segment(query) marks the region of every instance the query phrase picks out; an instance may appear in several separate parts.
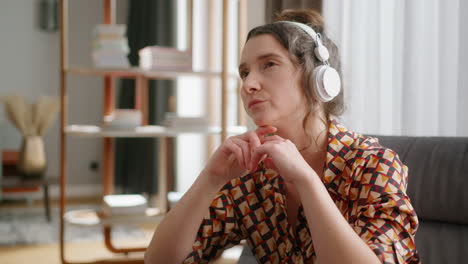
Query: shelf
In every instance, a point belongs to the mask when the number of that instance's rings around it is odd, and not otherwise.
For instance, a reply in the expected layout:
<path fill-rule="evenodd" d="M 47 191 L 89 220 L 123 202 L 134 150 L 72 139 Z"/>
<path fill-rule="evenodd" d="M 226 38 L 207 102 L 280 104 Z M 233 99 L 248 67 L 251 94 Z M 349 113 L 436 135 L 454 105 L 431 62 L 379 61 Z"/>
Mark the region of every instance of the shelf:
<path fill-rule="evenodd" d="M 80 75 L 97 76 L 110 76 L 108 75 L 115 77 L 129 77 L 134 78 L 132 77 L 142 76 L 142 70 L 136 67 L 128 68 L 101 68 L 85 67 L 75 66 L 71 66 L 64 70 L 68 73 Z"/>
<path fill-rule="evenodd" d="M 150 79 L 159 79 L 157 80 L 165 79 L 170 80 L 174 79 L 178 77 L 188 77 L 192 76 L 199 77 L 207 77 L 216 78 L 221 76 L 221 72 L 197 71 L 170 71 L 162 70 L 158 71 L 154 70 L 144 70 L 138 67 L 122 68 L 101 68 L 89 67 L 75 66 L 71 66 L 66 69 L 67 74 L 68 73 L 80 75 L 95 76 L 109 76 L 125 78 L 129 78 L 144 77 Z M 238 74 L 233 73 L 229 74 L 229 78 L 238 78 Z"/>
<path fill-rule="evenodd" d="M 135 224 L 144 223 L 156 223 L 160 221 L 164 218 L 164 215 L 160 213 L 160 210 L 156 208 L 146 208 L 146 215 L 128 215 L 106 216 L 101 212 L 93 209 L 87 209 L 73 210 L 69 211 L 64 214 L 64 219 L 67 223 L 75 225 L 84 226 L 95 226 L 100 225 L 104 226 L 119 225 Z"/>
<path fill-rule="evenodd" d="M 144 77 L 148 78 L 149 79 L 174 79 L 178 77 L 195 77 L 216 78 L 220 78 L 221 72 L 196 71 L 162 71 L 146 70 L 142 70 L 143 72 Z M 238 74 L 231 73 L 229 76 L 231 78 L 238 78 Z"/>
<path fill-rule="evenodd" d="M 171 128 L 160 126 L 143 126 L 127 130 L 117 130 L 103 129 L 99 126 L 87 125 L 70 125 L 66 127 L 65 132 L 70 135 L 85 137 L 160 137 L 174 137 L 185 134 L 217 134 L 221 133 L 221 127 L 179 128 Z M 228 134 L 241 134 L 247 131 L 247 128 L 243 126 L 236 126 L 227 128 Z"/>

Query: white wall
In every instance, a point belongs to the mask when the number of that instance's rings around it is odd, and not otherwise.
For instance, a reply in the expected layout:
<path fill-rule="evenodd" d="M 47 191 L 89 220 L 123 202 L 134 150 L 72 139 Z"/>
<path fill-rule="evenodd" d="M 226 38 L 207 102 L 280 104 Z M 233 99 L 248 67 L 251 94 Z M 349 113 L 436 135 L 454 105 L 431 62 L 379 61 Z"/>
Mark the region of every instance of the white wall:
<path fill-rule="evenodd" d="M 248 26 L 249 30 L 256 26 L 263 25 L 265 22 L 265 0 L 256 0 L 252 1 L 248 1 Z"/>
<path fill-rule="evenodd" d="M 0 95 L 16 92 L 23 94 L 31 101 L 41 95 L 59 95 L 59 32 L 47 32 L 39 30 L 38 21 L 40 0 L 0 0 L 0 7 Z M 70 11 L 69 30 L 69 46 L 70 50 L 69 57 L 70 64 L 91 65 L 90 57 L 91 33 L 94 25 L 102 21 L 103 1 L 83 0 L 71 0 L 69 4 Z M 68 80 L 69 102 L 69 123 L 86 123 L 99 124 L 102 111 L 102 80 L 98 78 L 70 76 Z M 93 160 L 100 161 L 101 157 L 101 140 L 93 139 L 68 138 L 68 160 L 69 184 L 95 185 L 100 183 L 100 173 L 91 171 L 88 164 Z M 59 122 L 58 117 L 53 126 L 46 132 L 45 139 L 46 150 L 49 164 L 48 171 L 50 175 L 59 175 Z M 2 106 L 0 117 L 0 134 L 3 139 L 3 148 L 20 148 L 20 137 L 16 130 L 9 124 L 4 115 Z M 118 0 L 117 4 L 118 10 L 117 23 L 126 23 L 128 0 Z"/>

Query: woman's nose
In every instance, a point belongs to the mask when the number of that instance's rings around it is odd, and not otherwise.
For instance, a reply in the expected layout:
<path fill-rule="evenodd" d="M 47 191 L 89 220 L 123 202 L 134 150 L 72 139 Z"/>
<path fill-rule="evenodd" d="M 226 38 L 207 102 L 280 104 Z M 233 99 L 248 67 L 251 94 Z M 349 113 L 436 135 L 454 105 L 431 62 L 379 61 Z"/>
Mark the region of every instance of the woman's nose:
<path fill-rule="evenodd" d="M 256 78 L 254 74 L 250 73 L 246 78 L 244 78 L 242 85 L 244 91 L 248 93 L 252 93 L 257 91 L 261 89 L 261 86 L 259 81 L 258 78 Z"/>

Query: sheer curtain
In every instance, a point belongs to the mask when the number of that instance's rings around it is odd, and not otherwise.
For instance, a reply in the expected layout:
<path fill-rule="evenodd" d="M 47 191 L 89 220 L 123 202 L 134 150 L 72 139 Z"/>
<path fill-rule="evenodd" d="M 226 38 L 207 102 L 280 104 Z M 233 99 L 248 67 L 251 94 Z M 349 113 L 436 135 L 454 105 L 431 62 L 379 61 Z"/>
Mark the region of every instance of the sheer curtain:
<path fill-rule="evenodd" d="M 362 133 L 401 135 L 432 136 L 468 136 L 468 52 L 466 48 L 468 43 L 468 31 L 466 26 L 468 21 L 468 2 L 460 0 L 398 0 L 392 1 L 378 0 L 346 0 L 329 0 L 323 2 L 323 10 L 328 32 L 339 46 L 343 63 L 345 98 L 347 103 L 347 110 L 342 119 L 347 126 Z"/>

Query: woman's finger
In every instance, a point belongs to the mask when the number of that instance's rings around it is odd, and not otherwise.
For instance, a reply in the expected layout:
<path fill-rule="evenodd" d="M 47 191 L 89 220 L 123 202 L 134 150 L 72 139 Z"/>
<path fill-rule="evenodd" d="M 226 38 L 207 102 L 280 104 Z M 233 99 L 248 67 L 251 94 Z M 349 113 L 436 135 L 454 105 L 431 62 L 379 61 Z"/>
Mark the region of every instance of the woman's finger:
<path fill-rule="evenodd" d="M 270 135 L 272 136 L 268 136 L 261 139 L 261 142 L 262 144 L 266 142 L 277 141 L 282 142 L 286 140 L 281 137 L 277 135 Z"/>
<path fill-rule="evenodd" d="M 275 143 L 269 142 L 267 142 L 263 144 L 255 149 L 254 150 L 252 154 L 251 161 L 249 168 L 251 170 L 256 167 L 261 160 L 265 158 L 266 155 L 267 157 L 271 150 L 270 151 L 271 146 Z"/>
<path fill-rule="evenodd" d="M 259 127 L 254 131 L 250 131 L 241 135 L 234 137 L 235 141 L 235 143 L 241 147 L 243 152 L 245 162 L 244 164 L 247 169 L 250 169 L 251 159 L 251 155 L 253 150 L 262 144 L 262 140 L 265 135 L 273 133 L 277 131 L 277 128 L 270 126 L 263 127 Z M 248 149 L 245 150 L 243 142 L 246 142 L 248 145 Z"/>
<path fill-rule="evenodd" d="M 258 168 L 258 164 L 263 161 L 267 158 L 267 154 L 264 154 L 259 160 L 257 163 L 255 163 L 251 161 L 250 165 L 251 169 L 251 172 L 253 172 Z"/>
<path fill-rule="evenodd" d="M 261 140 L 265 135 L 273 133 L 277 131 L 277 128 L 270 126 L 266 126 L 264 127 L 260 127 L 253 131 L 250 131 L 236 137 L 239 138 L 245 141 L 249 142 L 249 145 L 250 143 L 252 148 L 258 147 L 261 143 L 262 145 Z"/>
<path fill-rule="evenodd" d="M 227 139 L 225 143 L 224 143 L 226 148 L 232 153 L 234 154 L 240 167 L 243 169 L 247 170 L 248 169 L 245 165 L 244 163 L 244 159 L 241 148 L 237 145 L 238 144 L 233 143 L 232 139 Z"/>
<path fill-rule="evenodd" d="M 248 135 L 248 139 L 250 150 L 250 154 L 253 150 L 254 149 L 262 144 L 260 137 L 254 132 Z M 249 161 L 250 163 L 250 158 Z"/>
<path fill-rule="evenodd" d="M 272 133 L 275 133 L 277 130 L 277 128 L 272 126 L 263 126 L 265 127 L 260 127 L 255 130 L 255 131 L 260 139 L 261 138 L 265 135 Z"/>
<path fill-rule="evenodd" d="M 232 143 L 236 145 L 241 149 L 242 153 L 242 159 L 243 167 L 247 169 L 249 169 L 249 167 L 248 167 L 251 157 L 251 151 L 249 145 L 249 143 L 242 140 L 238 138 L 234 137 L 233 139 L 232 137 Z"/>
<path fill-rule="evenodd" d="M 261 145 L 261 141 L 258 135 L 255 131 L 250 131 L 242 135 L 235 137 L 237 138 L 242 141 L 243 141 L 247 144 L 249 149 L 248 151 L 248 155 L 246 155 L 246 164 L 247 166 L 250 162 L 250 158 L 252 150 L 257 147 Z"/>
<path fill-rule="evenodd" d="M 265 160 L 264 158 L 264 163 L 266 168 L 273 169 L 273 170 L 278 171 L 278 169 L 275 165 L 272 158 L 266 158 Z"/>

